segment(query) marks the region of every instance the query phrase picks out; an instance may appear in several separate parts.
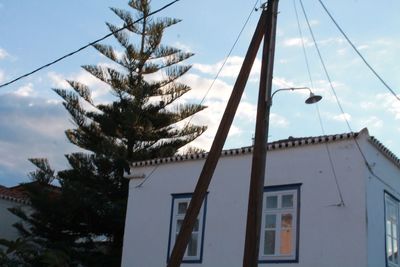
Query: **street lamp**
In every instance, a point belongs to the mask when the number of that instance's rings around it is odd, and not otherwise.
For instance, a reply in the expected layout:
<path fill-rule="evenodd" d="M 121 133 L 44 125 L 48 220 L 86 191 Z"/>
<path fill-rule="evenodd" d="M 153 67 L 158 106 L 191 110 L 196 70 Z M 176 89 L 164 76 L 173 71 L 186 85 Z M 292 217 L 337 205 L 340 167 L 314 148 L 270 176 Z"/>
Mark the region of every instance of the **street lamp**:
<path fill-rule="evenodd" d="M 290 87 L 288 88 L 284 88 L 278 89 L 274 92 L 273 93 L 270 98 L 268 104 L 270 107 L 272 104 L 272 100 L 274 95 L 279 92 L 282 91 L 287 91 L 304 90 L 308 90 L 310 93 L 309 97 L 305 100 L 305 103 L 308 104 L 313 104 L 319 102 L 322 98 L 322 96 L 314 94 L 309 87 Z"/>
<path fill-rule="evenodd" d="M 265 83 L 263 73 L 265 76 L 265 68 L 262 67 L 260 87 L 257 111 L 256 128 L 255 133 L 252 164 L 248 203 L 246 231 L 243 265 L 245 267 L 254 267 L 258 266 L 258 259 L 261 225 L 263 187 L 265 183 L 267 150 L 269 126 L 270 109 L 272 105 L 272 98 L 277 92 L 284 91 L 305 90 L 309 90 L 310 94 L 308 98 L 305 101 L 306 104 L 311 104 L 316 103 L 322 99 L 322 97 L 313 93 L 310 88 L 306 87 L 290 88 L 282 88 L 277 90 L 271 94 L 272 75 L 269 76 L 269 80 L 265 79 L 270 83 Z"/>

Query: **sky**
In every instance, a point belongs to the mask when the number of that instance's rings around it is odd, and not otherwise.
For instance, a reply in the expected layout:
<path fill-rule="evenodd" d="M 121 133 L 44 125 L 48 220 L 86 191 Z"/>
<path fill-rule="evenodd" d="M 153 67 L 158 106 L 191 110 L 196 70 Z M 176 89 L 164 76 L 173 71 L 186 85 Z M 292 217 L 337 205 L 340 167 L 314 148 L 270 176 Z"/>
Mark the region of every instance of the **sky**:
<path fill-rule="evenodd" d="M 304 105 L 307 91 L 281 92 L 275 95 L 271 110 L 269 140 L 274 141 L 292 136 L 298 137 L 358 131 L 365 127 L 396 155 L 400 156 L 400 103 L 369 70 L 335 27 L 317 0 L 303 0 L 304 6 L 334 88 L 344 112 L 340 110 L 318 58 L 316 50 L 300 8 L 299 0 L 295 0 L 299 16 L 304 45 L 309 61 L 312 84 L 308 76 L 294 6 L 294 0 L 280 0 L 279 8 L 273 89 L 308 86 L 324 97 L 318 105 Z M 67 142 L 64 131 L 73 126 L 60 98 L 53 92 L 51 88 L 68 88 L 65 79 L 77 80 L 90 86 L 95 103 L 110 102 L 107 87 L 84 71 L 80 66 L 90 64 L 113 64 L 91 47 L 42 71 L 0 89 L 0 185 L 10 186 L 29 181 L 28 173 L 35 170 L 28 158 L 48 158 L 54 169 L 59 170 L 69 168 L 64 155 L 80 150 Z M 256 1 L 220 0 L 182 0 L 157 15 L 179 18 L 183 21 L 165 31 L 164 43 L 196 54 L 186 62 L 193 67 L 181 80 L 193 89 L 176 102 L 183 103 L 200 103 L 250 13 L 251 17 L 224 68 L 204 101 L 208 108 L 192 118 L 192 123 L 208 125 L 208 130 L 191 145 L 209 149 L 261 12 L 252 11 Z M 55 1 L 0 0 L 0 84 L 32 70 L 76 49 L 108 33 L 105 21 L 122 26 L 120 21 L 108 7 L 129 8 L 126 1 L 117 0 Z M 399 0 L 383 0 L 379 2 L 368 0 L 323 0 L 327 7 L 361 53 L 396 93 L 400 96 L 400 18 L 398 14 L 400 4 Z M 251 145 L 254 132 L 258 86 L 261 62 L 260 52 L 255 62 L 224 149 Z M 153 11 L 167 4 L 168 0 L 152 0 Z M 111 38 L 102 43 L 115 45 L 116 50 L 120 49 Z M 319 121 L 318 111 L 319 108 L 323 129 Z"/>

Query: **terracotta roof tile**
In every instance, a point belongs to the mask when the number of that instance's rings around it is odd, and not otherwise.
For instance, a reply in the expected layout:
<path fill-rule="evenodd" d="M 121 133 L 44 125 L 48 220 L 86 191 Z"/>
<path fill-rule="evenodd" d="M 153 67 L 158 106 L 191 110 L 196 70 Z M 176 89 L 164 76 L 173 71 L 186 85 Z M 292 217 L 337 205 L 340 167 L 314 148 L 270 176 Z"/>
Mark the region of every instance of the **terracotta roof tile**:
<path fill-rule="evenodd" d="M 376 138 L 369 136 L 368 130 L 365 128 L 359 132 L 345 133 L 339 134 L 297 138 L 293 137 L 268 143 L 267 150 L 277 150 L 308 145 L 311 145 L 321 143 L 328 143 L 342 140 L 346 140 L 356 138 L 362 133 L 366 133 L 369 141 L 398 166 L 400 167 L 400 159 L 386 147 L 379 142 Z M 203 159 L 207 157 L 208 153 L 201 153 L 197 154 L 179 155 L 166 158 L 159 158 L 143 161 L 133 162 L 130 167 L 140 167 L 156 165 L 173 162 L 190 160 Z M 226 150 L 221 151 L 221 157 L 242 154 L 253 153 L 253 146 L 239 148 Z"/>
<path fill-rule="evenodd" d="M 3 186 L 1 186 L 0 189 L 0 199 L 2 199 L 20 203 L 26 204 L 30 203 L 29 202 L 27 195 L 21 190 L 17 190 L 12 188 L 7 188 Z"/>

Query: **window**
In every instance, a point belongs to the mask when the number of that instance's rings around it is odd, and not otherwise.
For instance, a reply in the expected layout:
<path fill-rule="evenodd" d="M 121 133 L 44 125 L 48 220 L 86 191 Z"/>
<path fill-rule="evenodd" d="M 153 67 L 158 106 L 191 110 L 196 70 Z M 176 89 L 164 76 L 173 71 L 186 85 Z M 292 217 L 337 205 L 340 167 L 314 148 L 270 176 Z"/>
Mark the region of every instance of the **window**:
<path fill-rule="evenodd" d="M 183 258 L 182 262 L 189 263 L 200 263 L 202 260 L 202 256 L 204 233 L 206 207 L 207 195 L 201 208 L 190 239 Z M 178 235 L 188 207 L 191 199 L 192 194 L 172 194 L 172 202 L 171 217 L 169 238 L 168 253 L 168 260 L 171 253 L 173 249 L 176 239 Z"/>
<path fill-rule="evenodd" d="M 385 218 L 386 224 L 385 222 L 386 242 L 386 258 L 387 266 L 391 267 L 395 267 L 400 266 L 399 261 L 398 249 L 399 247 L 399 235 L 398 231 L 399 221 L 399 201 L 387 193 L 385 193 Z"/>
<path fill-rule="evenodd" d="M 269 262 L 298 262 L 298 245 L 299 233 L 298 229 L 299 221 L 299 211 L 300 205 L 299 201 L 300 197 L 300 184 L 294 185 L 264 187 L 262 222 L 262 226 L 260 236 L 260 262 L 268 263 Z"/>

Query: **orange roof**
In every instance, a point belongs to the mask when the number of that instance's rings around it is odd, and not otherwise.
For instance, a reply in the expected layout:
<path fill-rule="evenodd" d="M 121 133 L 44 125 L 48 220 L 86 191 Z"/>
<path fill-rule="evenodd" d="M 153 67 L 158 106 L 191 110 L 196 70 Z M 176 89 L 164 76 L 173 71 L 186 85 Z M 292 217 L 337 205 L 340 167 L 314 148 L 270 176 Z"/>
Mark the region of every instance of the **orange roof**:
<path fill-rule="evenodd" d="M 7 188 L 3 186 L 0 186 L 0 199 L 3 199 L 20 203 L 27 204 L 29 203 L 28 198 L 24 190 L 21 186 L 11 187 L 12 188 Z"/>

